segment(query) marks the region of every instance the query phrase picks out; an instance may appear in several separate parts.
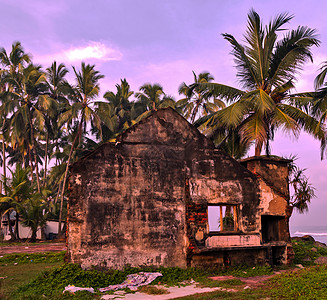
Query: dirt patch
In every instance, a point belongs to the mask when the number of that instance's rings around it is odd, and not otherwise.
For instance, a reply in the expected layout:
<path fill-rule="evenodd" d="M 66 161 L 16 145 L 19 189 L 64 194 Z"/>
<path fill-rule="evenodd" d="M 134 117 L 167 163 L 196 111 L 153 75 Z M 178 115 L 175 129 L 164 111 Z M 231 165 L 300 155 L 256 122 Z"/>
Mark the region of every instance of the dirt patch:
<path fill-rule="evenodd" d="M 264 275 L 252 277 L 248 277 L 246 278 L 242 277 L 226 276 L 222 276 L 208 277 L 213 280 L 222 281 L 232 279 L 238 279 L 245 283 L 243 284 L 251 288 L 257 288 L 261 286 L 265 281 L 279 274 L 289 271 L 290 270 L 280 270 L 282 271 L 275 272 L 271 275 Z"/>
<path fill-rule="evenodd" d="M 45 252 L 51 251 L 57 252 L 67 250 L 65 243 L 55 243 L 51 244 L 47 244 L 25 245 L 5 246 L 0 246 L 0 255 L 10 254 L 15 253 L 24 253 Z"/>

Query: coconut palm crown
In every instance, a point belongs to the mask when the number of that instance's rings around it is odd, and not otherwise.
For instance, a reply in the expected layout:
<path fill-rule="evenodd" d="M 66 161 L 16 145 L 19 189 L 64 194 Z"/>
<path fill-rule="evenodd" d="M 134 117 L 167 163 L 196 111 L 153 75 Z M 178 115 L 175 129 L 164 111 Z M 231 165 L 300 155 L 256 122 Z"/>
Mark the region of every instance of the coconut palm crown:
<path fill-rule="evenodd" d="M 294 87 L 296 76 L 306 62 L 312 59 L 311 47 L 320 45 L 315 29 L 311 29 L 305 26 L 300 26 L 295 29 L 287 31 L 281 40 L 277 40 L 279 33 L 285 30 L 284 25 L 294 17 L 286 13 L 279 14 L 264 27 L 259 15 L 253 10 L 249 11 L 247 29 L 244 37 L 246 44 L 242 45 L 230 34 L 223 34 L 224 39 L 228 41 L 232 47 L 232 53 L 237 70 L 237 74 L 241 88 L 237 88 L 217 83 L 196 83 L 197 87 L 202 89 L 204 93 L 209 92 L 230 104 L 229 106 L 201 119 L 198 123 L 214 132 L 222 132 L 221 128 L 229 131 L 238 131 L 244 144 L 255 143 L 255 155 L 260 155 L 263 147 L 268 151 L 269 147 L 269 142 L 273 140 L 275 131 L 279 129 L 297 136 L 302 128 L 323 142 L 325 138 L 325 132 L 316 120 L 300 109 L 292 105 L 290 99 L 290 92 Z M 227 137 L 217 134 L 216 143 L 220 143 Z"/>

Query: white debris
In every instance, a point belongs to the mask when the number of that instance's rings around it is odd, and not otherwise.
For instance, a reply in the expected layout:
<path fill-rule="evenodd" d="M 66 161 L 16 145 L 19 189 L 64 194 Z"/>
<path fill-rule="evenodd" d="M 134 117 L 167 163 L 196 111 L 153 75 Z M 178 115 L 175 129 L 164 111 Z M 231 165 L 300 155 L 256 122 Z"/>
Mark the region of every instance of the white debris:
<path fill-rule="evenodd" d="M 67 292 L 74 293 L 78 291 L 88 291 L 92 293 L 94 293 L 94 289 L 92 288 L 86 288 L 76 287 L 73 285 L 69 285 L 64 289 L 63 293 Z"/>

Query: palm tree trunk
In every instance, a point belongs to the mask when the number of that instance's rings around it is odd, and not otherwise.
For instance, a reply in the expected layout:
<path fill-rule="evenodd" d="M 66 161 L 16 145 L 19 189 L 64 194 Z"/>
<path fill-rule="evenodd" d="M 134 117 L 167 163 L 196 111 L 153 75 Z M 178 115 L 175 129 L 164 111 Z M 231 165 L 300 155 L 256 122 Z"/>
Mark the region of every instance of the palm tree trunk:
<path fill-rule="evenodd" d="M 68 173 L 69 169 L 70 161 L 73 153 L 74 147 L 75 144 L 79 135 L 80 135 L 82 122 L 79 122 L 78 126 L 78 130 L 72 144 L 69 155 L 66 167 L 63 183 L 61 197 L 60 210 L 58 228 L 58 237 L 61 233 L 61 229 L 62 215 L 63 207 L 64 195 L 67 178 Z"/>
<path fill-rule="evenodd" d="M 16 214 L 15 229 L 15 235 L 17 240 L 18 240 L 20 239 L 19 234 L 19 215 L 16 209 Z"/>
<path fill-rule="evenodd" d="M 13 229 L 10 222 L 10 213 L 8 212 L 5 214 L 7 215 L 8 225 L 9 231 L 11 238 L 11 240 L 15 240 L 16 238 L 15 233 L 14 235 Z"/>
<path fill-rule="evenodd" d="M 34 242 L 32 243 L 36 242 L 37 232 L 35 229 L 32 229 L 32 234 L 30 240 L 30 242 Z"/>
<path fill-rule="evenodd" d="M 6 160 L 5 147 L 6 149 L 5 145 L 4 136 L 3 139 L 2 148 L 3 164 L 3 191 L 5 194 L 6 178 Z"/>
<path fill-rule="evenodd" d="M 261 154 L 262 149 L 263 145 L 263 143 L 261 142 L 256 141 L 255 146 L 255 156 L 260 156 Z"/>
<path fill-rule="evenodd" d="M 31 137 L 33 145 L 33 152 L 35 167 L 36 178 L 38 191 L 39 193 L 41 192 L 40 183 L 38 168 L 38 166 L 36 146 L 34 135 L 34 130 L 30 113 L 30 110 L 28 114 L 29 116 L 29 122 L 31 134 Z"/>
<path fill-rule="evenodd" d="M 61 187 L 61 181 L 59 181 L 58 184 L 58 190 L 54 204 L 55 203 L 57 203 L 59 198 Z"/>
<path fill-rule="evenodd" d="M 31 182 L 33 185 L 34 180 L 33 176 L 34 170 L 33 161 L 32 163 L 31 148 L 29 142 L 27 146 L 28 158 L 29 164 L 28 164 L 31 168 Z M 26 168 L 26 165 L 25 166 Z"/>
<path fill-rule="evenodd" d="M 197 100 L 196 102 L 196 106 L 193 111 L 192 113 L 191 120 L 191 124 L 193 124 L 197 113 L 199 108 L 200 102 L 200 100 Z"/>
<path fill-rule="evenodd" d="M 47 170 L 48 156 L 48 152 L 49 136 L 48 132 L 47 130 L 46 137 L 46 141 L 45 156 L 45 166 L 44 171 L 43 186 L 44 188 L 46 181 Z"/>
<path fill-rule="evenodd" d="M 5 138 L 4 133 L 5 119 L 3 120 L 2 129 L 2 148 L 3 166 L 3 184 L 1 181 L 1 187 L 0 191 L 1 193 L 2 189 L 5 194 L 6 178 L 6 152 Z"/>

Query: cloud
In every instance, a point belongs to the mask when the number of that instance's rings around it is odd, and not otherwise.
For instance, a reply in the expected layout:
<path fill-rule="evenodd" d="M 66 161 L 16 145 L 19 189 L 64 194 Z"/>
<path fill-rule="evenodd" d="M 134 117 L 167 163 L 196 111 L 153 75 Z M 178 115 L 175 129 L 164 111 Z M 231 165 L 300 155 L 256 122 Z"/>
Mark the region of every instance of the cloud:
<path fill-rule="evenodd" d="M 95 59 L 107 61 L 114 60 L 120 60 L 122 57 L 122 53 L 119 51 L 109 47 L 101 43 L 93 42 L 88 45 L 84 47 L 73 48 L 66 51 L 63 54 L 68 60 L 73 62 L 76 61 L 80 61 L 88 59 Z"/>
<path fill-rule="evenodd" d="M 59 62 L 64 62 L 68 63 L 93 60 L 102 61 L 117 61 L 122 59 L 123 55 L 119 50 L 108 46 L 103 43 L 99 42 L 89 42 L 87 45 L 78 47 L 72 47 L 66 50 L 49 55 L 35 57 L 37 61 L 43 63 L 49 63 L 55 60 Z"/>

